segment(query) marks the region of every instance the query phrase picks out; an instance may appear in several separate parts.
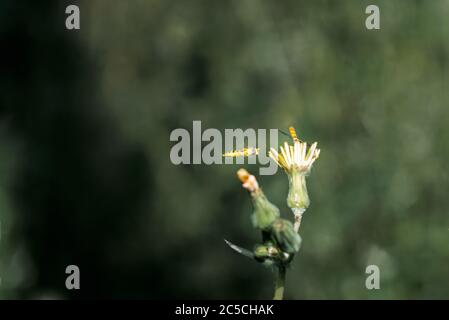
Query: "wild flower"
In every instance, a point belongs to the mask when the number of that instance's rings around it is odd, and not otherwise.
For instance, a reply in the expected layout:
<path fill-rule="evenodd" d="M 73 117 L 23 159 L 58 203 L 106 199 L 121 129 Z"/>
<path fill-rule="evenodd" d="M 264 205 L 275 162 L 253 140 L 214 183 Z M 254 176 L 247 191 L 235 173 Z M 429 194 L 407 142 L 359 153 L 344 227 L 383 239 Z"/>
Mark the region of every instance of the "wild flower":
<path fill-rule="evenodd" d="M 320 154 L 320 149 L 317 148 L 317 142 L 315 142 L 308 148 L 307 143 L 298 139 L 294 128 L 290 126 L 289 130 L 293 140 L 293 147 L 286 142 L 280 148 L 280 154 L 272 147 L 268 155 L 286 172 L 289 182 L 289 192 L 287 198 L 287 204 L 292 210 L 295 217 L 295 229 L 298 230 L 302 219 L 302 215 L 308 207 L 310 203 L 306 183 L 306 178 L 310 173 L 313 164 L 318 158 Z"/>

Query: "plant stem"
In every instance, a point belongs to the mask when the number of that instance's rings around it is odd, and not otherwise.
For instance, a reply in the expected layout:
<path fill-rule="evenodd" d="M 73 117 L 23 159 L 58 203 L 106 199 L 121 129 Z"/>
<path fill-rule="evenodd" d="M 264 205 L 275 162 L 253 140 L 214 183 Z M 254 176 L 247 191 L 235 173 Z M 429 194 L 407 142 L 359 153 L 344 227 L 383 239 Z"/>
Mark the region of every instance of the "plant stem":
<path fill-rule="evenodd" d="M 286 267 L 280 264 L 277 268 L 276 273 L 275 286 L 275 290 L 273 300 L 281 300 L 283 299 L 285 283 L 286 271 Z"/>
<path fill-rule="evenodd" d="M 294 218 L 294 228 L 295 232 L 299 233 L 298 232 L 301 224 L 302 217 L 302 213 L 295 213 Z"/>
<path fill-rule="evenodd" d="M 294 229 L 297 233 L 298 232 L 301 224 L 302 217 L 304 213 L 306 210 L 306 208 L 292 208 L 292 211 L 294 215 Z"/>

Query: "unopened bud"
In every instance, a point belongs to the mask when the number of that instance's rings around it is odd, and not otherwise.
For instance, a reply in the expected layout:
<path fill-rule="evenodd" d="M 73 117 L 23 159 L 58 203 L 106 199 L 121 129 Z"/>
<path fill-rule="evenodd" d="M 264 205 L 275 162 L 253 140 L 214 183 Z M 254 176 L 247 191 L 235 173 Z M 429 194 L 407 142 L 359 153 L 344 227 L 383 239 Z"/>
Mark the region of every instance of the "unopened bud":
<path fill-rule="evenodd" d="M 284 252 L 291 254 L 299 251 L 301 243 L 301 238 L 298 233 L 295 232 L 293 225 L 290 221 L 284 219 L 278 218 L 272 223 L 271 228 L 271 234 L 273 239 L 279 248 Z"/>

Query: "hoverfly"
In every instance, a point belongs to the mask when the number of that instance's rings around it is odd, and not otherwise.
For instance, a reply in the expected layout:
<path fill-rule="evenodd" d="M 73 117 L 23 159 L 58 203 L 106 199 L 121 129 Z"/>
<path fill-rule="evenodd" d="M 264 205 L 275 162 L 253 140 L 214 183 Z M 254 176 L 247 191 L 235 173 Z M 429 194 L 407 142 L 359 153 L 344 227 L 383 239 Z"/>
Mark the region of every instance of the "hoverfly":
<path fill-rule="evenodd" d="M 240 150 L 237 150 L 229 152 L 223 154 L 224 157 L 239 157 L 241 156 L 246 157 L 259 154 L 259 148 L 251 147 L 249 148 L 244 148 Z"/>
<path fill-rule="evenodd" d="M 251 147 L 249 148 L 244 148 L 242 149 L 229 152 L 223 154 L 223 157 L 239 157 L 241 156 L 246 157 L 259 154 L 259 148 Z M 283 131 L 279 129 L 280 132 L 285 135 L 292 138 L 294 142 L 295 141 L 303 142 L 302 140 L 298 139 L 295 129 L 293 127 L 289 127 L 289 133 L 291 134 L 288 134 Z"/>
<path fill-rule="evenodd" d="M 304 142 L 298 138 L 295 130 L 293 126 L 289 127 L 289 134 L 288 134 L 283 131 L 279 129 L 280 132 L 286 136 L 291 137 L 294 142 L 298 141 L 299 142 Z"/>

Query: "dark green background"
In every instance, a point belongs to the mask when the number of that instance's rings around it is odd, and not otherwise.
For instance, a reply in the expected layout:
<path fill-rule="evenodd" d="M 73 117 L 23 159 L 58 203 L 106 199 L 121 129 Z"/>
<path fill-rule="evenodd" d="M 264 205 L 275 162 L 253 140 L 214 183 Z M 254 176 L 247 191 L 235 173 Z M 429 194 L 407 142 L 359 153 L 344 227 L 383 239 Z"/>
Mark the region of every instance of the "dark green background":
<path fill-rule="evenodd" d="M 347 1 L 315 0 L 189 1 L 157 0 L 29 1 L 5 0 L 0 2 L 0 29 L 2 49 L 0 76 L 0 298 L 271 298 L 273 277 L 269 270 L 232 252 L 223 242 L 224 237 L 250 249 L 260 237 L 250 224 L 251 203 L 235 177 L 236 165 L 173 166 L 169 160 L 171 130 L 182 127 L 190 130 L 193 120 L 201 120 L 204 128 L 282 128 L 294 125 L 303 139 L 318 142 L 322 152 L 308 181 L 311 204 L 300 231 L 304 243 L 287 276 L 286 299 L 336 298 L 389 299 L 449 298 L 449 223 L 448 219 L 449 93 L 449 2 L 443 0 Z M 276 175 L 259 177 L 264 190 L 286 218 L 291 218 L 286 206 L 287 179 L 280 169 Z M 81 11 L 81 31 L 65 30 L 65 6 L 77 2 Z M 81 291 L 65 290 L 65 266 L 75 264 L 81 268 Z M 369 32 L 365 27 L 366 5 L 378 4 L 381 11 L 381 30 Z M 381 267 L 381 289 L 370 291 L 365 288 L 365 267 L 371 263 Z M 257 173 L 258 166 L 250 165 L 248 169 Z"/>

